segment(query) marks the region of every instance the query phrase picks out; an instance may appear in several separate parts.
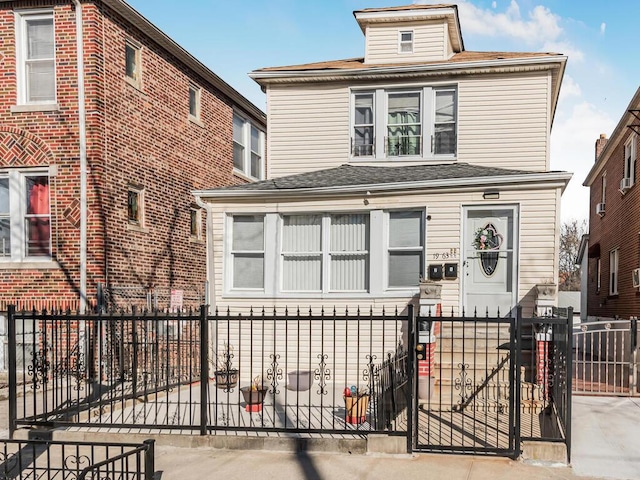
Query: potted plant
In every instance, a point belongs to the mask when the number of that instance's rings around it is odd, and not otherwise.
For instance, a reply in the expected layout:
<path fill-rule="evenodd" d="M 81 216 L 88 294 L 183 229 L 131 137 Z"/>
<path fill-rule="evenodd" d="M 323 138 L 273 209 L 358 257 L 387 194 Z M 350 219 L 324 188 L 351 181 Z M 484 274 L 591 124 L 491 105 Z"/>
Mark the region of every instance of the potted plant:
<path fill-rule="evenodd" d="M 346 417 L 345 419 L 347 423 L 354 424 L 360 424 L 366 422 L 367 413 L 369 401 L 369 394 L 367 389 L 363 387 L 358 389 L 355 385 L 344 389 L 343 395 L 345 402 Z"/>
<path fill-rule="evenodd" d="M 233 346 L 224 341 L 222 348 L 218 352 L 216 356 L 216 369 L 214 372 L 214 376 L 217 388 L 229 389 L 233 388 L 237 385 L 238 377 L 238 370 L 232 366 L 233 350 Z"/>
<path fill-rule="evenodd" d="M 240 390 L 246 403 L 245 410 L 249 412 L 258 412 L 262 410 L 262 405 L 268 389 L 264 384 L 262 375 L 254 377 L 250 386 L 240 388 Z"/>

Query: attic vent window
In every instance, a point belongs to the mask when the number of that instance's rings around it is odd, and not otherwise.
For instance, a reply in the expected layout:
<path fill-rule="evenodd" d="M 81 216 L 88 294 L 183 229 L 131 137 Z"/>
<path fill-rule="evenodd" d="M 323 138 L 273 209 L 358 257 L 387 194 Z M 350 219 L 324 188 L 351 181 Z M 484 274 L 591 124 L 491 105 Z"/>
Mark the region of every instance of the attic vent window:
<path fill-rule="evenodd" d="M 399 31 L 399 53 L 413 53 L 413 31 Z"/>

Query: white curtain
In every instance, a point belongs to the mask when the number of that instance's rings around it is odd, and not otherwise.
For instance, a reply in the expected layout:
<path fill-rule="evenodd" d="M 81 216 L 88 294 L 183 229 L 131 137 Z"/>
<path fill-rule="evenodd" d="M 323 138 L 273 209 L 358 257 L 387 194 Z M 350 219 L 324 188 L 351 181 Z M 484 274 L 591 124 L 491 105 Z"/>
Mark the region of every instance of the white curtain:
<path fill-rule="evenodd" d="M 0 178 L 0 257 L 5 256 L 10 256 L 11 250 L 10 218 L 9 203 L 9 182 L 8 178 Z"/>
<path fill-rule="evenodd" d="M 366 291 L 368 287 L 369 232 L 368 215 L 353 214 L 331 215 L 330 253 L 331 257 L 331 291 Z"/>
<path fill-rule="evenodd" d="M 286 291 L 320 291 L 322 287 L 322 244 L 321 240 L 322 226 L 322 217 L 318 215 L 283 216 L 283 242 L 282 246 L 283 260 L 283 269 L 282 288 Z"/>

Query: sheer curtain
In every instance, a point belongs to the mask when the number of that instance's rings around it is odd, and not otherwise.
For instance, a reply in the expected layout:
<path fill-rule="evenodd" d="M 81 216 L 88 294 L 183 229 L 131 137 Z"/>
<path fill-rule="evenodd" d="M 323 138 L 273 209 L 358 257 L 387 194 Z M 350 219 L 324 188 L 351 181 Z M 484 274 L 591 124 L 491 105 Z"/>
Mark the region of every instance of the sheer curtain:
<path fill-rule="evenodd" d="M 27 100 L 34 102 L 55 100 L 54 38 L 53 31 L 53 18 L 43 18 L 41 19 L 26 20 L 26 37 L 27 42 L 26 63 L 27 87 Z"/>
<path fill-rule="evenodd" d="M 421 142 L 421 126 L 420 93 L 416 92 L 405 92 L 401 93 L 389 93 L 388 98 L 388 151 L 389 155 L 418 155 L 422 152 L 420 148 Z"/>
<path fill-rule="evenodd" d="M 264 284 L 264 217 L 260 216 L 233 216 L 232 243 L 233 269 L 233 288 L 251 288 L 256 289 L 263 288 Z"/>
<path fill-rule="evenodd" d="M 419 277 L 423 272 L 423 246 L 422 211 L 404 211 L 402 212 L 389 212 L 389 287 L 406 287 L 418 285 Z"/>
<path fill-rule="evenodd" d="M 0 178 L 0 257 L 6 256 L 10 256 L 11 252 L 11 242 L 10 219 L 9 190 L 9 178 Z"/>

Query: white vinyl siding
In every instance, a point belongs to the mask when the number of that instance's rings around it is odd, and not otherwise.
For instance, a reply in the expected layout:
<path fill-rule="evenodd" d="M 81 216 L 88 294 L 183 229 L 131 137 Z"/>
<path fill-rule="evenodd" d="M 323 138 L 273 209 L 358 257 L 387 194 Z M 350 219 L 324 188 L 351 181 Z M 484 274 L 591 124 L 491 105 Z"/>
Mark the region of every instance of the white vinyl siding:
<path fill-rule="evenodd" d="M 467 162 L 479 165 L 534 171 L 549 171 L 548 150 L 550 124 L 549 73 L 543 72 L 526 75 L 493 76 L 481 76 L 458 83 L 458 161 Z"/>
<path fill-rule="evenodd" d="M 349 125 L 350 119 L 349 107 L 350 103 L 349 91 L 346 86 L 322 85 L 323 86 L 282 87 L 270 86 L 268 90 L 268 106 L 269 116 L 267 137 L 269 157 L 268 167 L 269 171 L 268 178 L 278 177 L 339 166 L 349 157 L 350 137 Z"/>
<path fill-rule="evenodd" d="M 258 208 L 261 212 L 286 212 L 291 215 L 323 214 L 328 211 L 338 210 L 370 215 L 370 231 L 382 231 L 384 212 L 400 210 L 426 210 L 431 219 L 425 222 L 425 265 L 432 263 L 444 263 L 443 254 L 448 256 L 446 262 L 460 263 L 462 206 L 473 205 L 485 206 L 488 202 L 482 198 L 482 191 L 462 193 L 431 193 L 413 194 L 399 193 L 393 196 L 369 197 L 367 206 L 363 204 L 362 197 L 319 199 L 315 198 L 254 203 L 217 203 L 212 205 L 213 245 L 223 245 L 224 221 L 229 211 L 235 214 L 254 214 Z M 535 298 L 531 293 L 542 279 L 557 279 L 559 239 L 556 234 L 559 227 L 558 207 L 561 195 L 560 188 L 526 188 L 522 186 L 512 190 L 501 190 L 498 204 L 517 205 L 519 209 L 518 283 L 518 301 L 532 312 Z M 222 288 L 224 257 L 222 248 L 213 248 L 213 265 L 216 285 L 215 300 L 217 306 L 244 309 L 258 305 L 268 308 L 302 305 L 317 312 L 321 308 L 352 308 L 354 304 L 381 309 L 405 308 L 408 301 L 418 293 L 418 288 L 385 290 L 388 274 L 385 264 L 387 241 L 372 233 L 370 237 L 369 253 L 370 277 L 377 283 L 369 285 L 369 292 L 328 293 L 324 294 L 308 293 L 269 292 L 252 294 L 235 294 Z M 460 278 L 443 282 L 442 297 L 443 307 L 457 311 L 461 297 Z M 274 258 L 271 268 L 267 258 L 265 270 L 267 277 L 281 266 Z M 268 241 L 278 238 L 277 226 L 265 234 Z"/>
<path fill-rule="evenodd" d="M 377 25 L 371 25 L 367 28 L 366 39 L 366 55 L 365 62 L 372 64 L 382 64 L 406 62 L 430 62 L 444 60 L 448 47 L 446 20 L 437 20 L 422 23 L 418 25 L 412 25 L 410 30 L 413 32 L 412 51 L 408 52 L 403 52 L 399 45 L 399 33 L 408 31 L 407 27 L 399 24 Z"/>
<path fill-rule="evenodd" d="M 526 74 L 494 75 L 480 76 L 473 79 L 457 79 L 456 160 L 479 165 L 533 171 L 549 170 L 548 154 L 550 123 L 550 78 L 548 72 L 533 72 Z M 326 85 L 300 86 L 268 86 L 269 127 L 269 178 L 337 167 L 345 163 L 350 156 L 354 127 L 351 117 L 354 109 L 353 94 L 374 91 L 365 84 L 351 91 L 345 86 Z M 369 160 L 379 166 L 396 165 L 400 162 L 425 161 L 421 158 L 400 157 L 384 160 L 384 138 L 374 153 L 378 158 Z M 390 83 L 379 87 L 390 90 L 401 88 Z M 452 83 L 434 83 L 433 87 L 445 88 Z M 383 104 L 375 96 L 375 109 Z M 425 154 L 430 148 L 429 142 L 425 141 Z M 384 125 L 385 119 L 375 118 L 378 122 Z M 352 157 L 359 162 L 368 159 Z M 428 117 L 429 122 L 434 122 L 435 118 Z M 403 84 L 405 90 L 411 87 Z"/>

